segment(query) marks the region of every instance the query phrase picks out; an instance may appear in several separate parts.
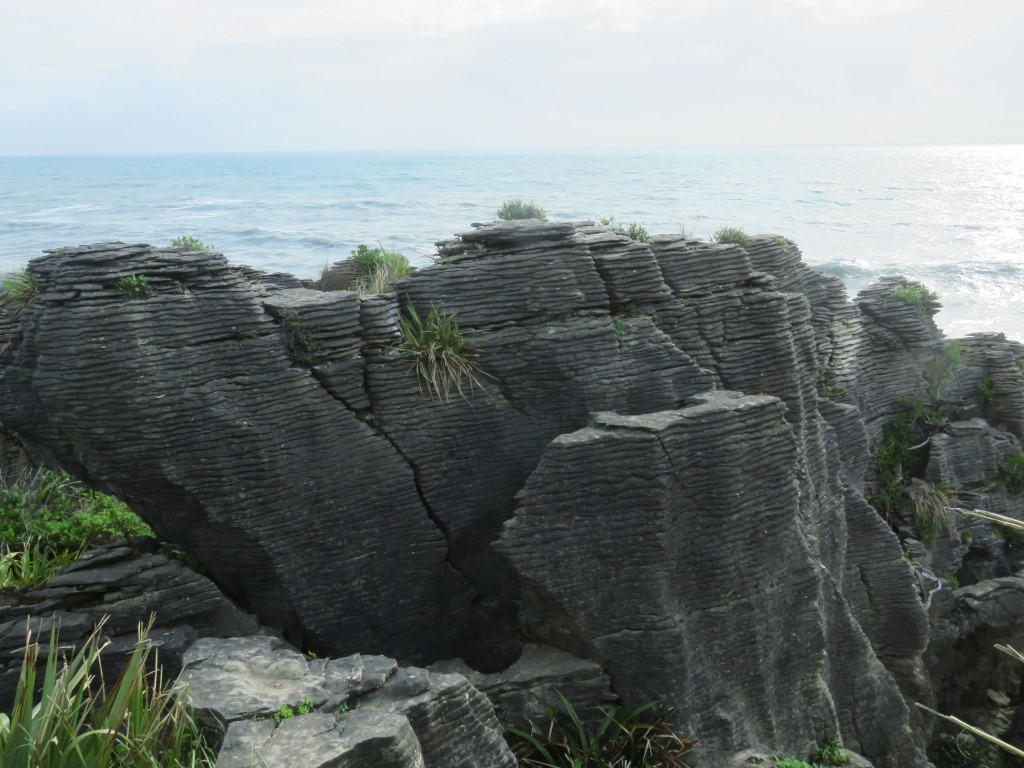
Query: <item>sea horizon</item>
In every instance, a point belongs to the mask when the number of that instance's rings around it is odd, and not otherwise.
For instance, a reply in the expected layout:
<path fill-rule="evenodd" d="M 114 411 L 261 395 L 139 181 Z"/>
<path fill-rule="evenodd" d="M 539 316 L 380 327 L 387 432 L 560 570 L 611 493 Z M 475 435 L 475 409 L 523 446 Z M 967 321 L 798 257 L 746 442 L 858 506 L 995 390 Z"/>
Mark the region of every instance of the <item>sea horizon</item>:
<path fill-rule="evenodd" d="M 381 243 L 404 250 L 420 266 L 430 263 L 434 243 L 491 218 L 503 200 L 518 197 L 545 207 L 552 220 L 581 220 L 612 216 L 620 223 L 640 222 L 653 233 L 686 233 L 706 238 L 721 226 L 738 226 L 751 233 L 782 234 L 799 244 L 807 264 L 843 278 L 851 297 L 879 276 L 899 272 L 939 293 L 944 308 L 936 320 L 949 336 L 995 330 L 1024 341 L 1024 144 L 777 145 L 545 149 L 320 150 L 130 154 L 0 155 L 0 273 L 15 272 L 44 249 L 105 240 L 162 244 L 181 234 L 195 235 L 224 253 L 230 261 L 309 277 L 362 243 Z"/>

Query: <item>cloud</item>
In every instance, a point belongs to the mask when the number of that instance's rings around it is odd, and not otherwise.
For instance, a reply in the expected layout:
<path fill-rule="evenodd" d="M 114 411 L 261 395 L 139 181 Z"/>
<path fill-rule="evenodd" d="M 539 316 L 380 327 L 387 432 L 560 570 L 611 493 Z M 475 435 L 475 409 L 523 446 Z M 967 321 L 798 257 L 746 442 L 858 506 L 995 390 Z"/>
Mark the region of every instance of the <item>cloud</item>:
<path fill-rule="evenodd" d="M 583 146 L 724 143 L 1013 141 L 1024 135 L 1024 109 L 1014 97 L 1024 55 L 1015 37 L 1024 24 L 1024 5 L 1003 0 L 968 5 L 950 0 L 605 0 L 391 0 L 296 0 L 189 0 L 148 2 L 52 0 L 44 4 L 10 6 L 0 31 L 0 154 L 18 152 Z"/>

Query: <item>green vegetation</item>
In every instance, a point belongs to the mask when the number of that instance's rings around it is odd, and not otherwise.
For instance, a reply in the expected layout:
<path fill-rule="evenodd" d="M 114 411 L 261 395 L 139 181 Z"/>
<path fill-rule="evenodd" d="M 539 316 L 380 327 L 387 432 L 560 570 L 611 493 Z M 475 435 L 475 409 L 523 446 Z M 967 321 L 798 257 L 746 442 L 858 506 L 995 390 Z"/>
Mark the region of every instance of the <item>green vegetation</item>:
<path fill-rule="evenodd" d="M 272 718 L 278 727 L 283 720 L 290 719 L 294 717 L 308 714 L 312 712 L 314 708 L 313 700 L 306 698 L 294 708 L 287 704 L 282 705 Z"/>
<path fill-rule="evenodd" d="M 1003 485 L 1012 493 L 1024 493 L 1024 451 L 1005 454 L 1000 458 L 998 480 Z"/>
<path fill-rule="evenodd" d="M 505 220 L 521 220 L 530 219 L 547 220 L 547 215 L 545 209 L 536 205 L 532 202 L 527 203 L 517 197 L 503 202 L 496 214 L 498 219 Z"/>
<path fill-rule="evenodd" d="M 281 326 L 289 356 L 294 362 L 307 366 L 311 365 L 315 354 L 320 349 L 320 342 L 313 334 L 311 330 L 306 326 L 297 312 L 292 312 L 282 319 Z"/>
<path fill-rule="evenodd" d="M 87 547 L 139 536 L 153 536 L 151 529 L 121 501 L 105 494 L 88 489 L 65 473 L 44 468 L 18 477 L 0 490 L 0 546 L 11 552 L 40 547 L 44 553 L 77 552 Z"/>
<path fill-rule="evenodd" d="M 182 235 L 173 239 L 170 242 L 172 247 L 178 248 L 182 248 L 193 251 L 206 251 L 213 250 L 213 246 L 207 245 L 200 239 L 191 235 Z"/>
<path fill-rule="evenodd" d="M 894 289 L 891 294 L 894 297 L 915 308 L 917 314 L 922 320 L 928 317 L 928 304 L 935 301 L 939 298 L 937 294 L 929 290 L 919 283 L 909 283 L 902 287 Z"/>
<path fill-rule="evenodd" d="M 38 288 L 32 275 L 27 271 L 16 275 L 9 279 L 1 281 L 2 288 L 0 292 L 0 308 L 15 320 L 21 312 L 38 293 Z"/>
<path fill-rule="evenodd" d="M 152 647 L 147 638 L 153 621 L 139 628 L 138 640 L 122 674 L 109 686 L 102 673 L 102 621 L 69 660 L 64 657 L 54 628 L 51 634 L 41 682 L 37 677 L 37 664 L 40 660 L 40 648 L 27 633 L 23 658 L 13 711 L 0 715 L 0 765 L 10 768 L 213 768 L 216 756 L 202 743 L 200 730 L 191 717 L 180 690 L 164 684 L 160 666 L 150 659 Z"/>
<path fill-rule="evenodd" d="M 456 320 L 456 313 L 448 314 L 435 305 L 425 317 L 420 316 L 410 301 L 399 318 L 401 339 L 398 349 L 405 356 L 411 359 L 411 366 L 418 378 L 421 392 L 425 390 L 435 400 L 441 403 L 449 403 L 453 392 L 466 399 L 463 382 L 468 381 L 470 392 L 474 385 L 481 386 L 476 374 L 482 372 L 475 360 L 477 339 L 467 339 L 463 337 Z"/>
<path fill-rule="evenodd" d="M 960 731 L 955 734 L 951 733 L 941 734 L 939 738 L 939 745 L 935 759 L 936 768 L 995 768 L 990 760 L 989 749 L 968 733 Z"/>
<path fill-rule="evenodd" d="M 11 588 L 18 589 L 30 589 L 40 586 L 59 571 L 61 567 L 77 559 L 80 551 L 51 551 L 44 548 L 37 539 L 24 542 L 20 550 L 9 549 L 6 545 L 0 544 L 0 590 Z"/>
<path fill-rule="evenodd" d="M 872 336 L 873 340 L 892 351 L 899 351 L 903 346 L 903 342 L 899 335 L 882 333 L 877 333 Z"/>
<path fill-rule="evenodd" d="M 652 238 L 649 232 L 645 226 L 636 222 L 632 222 L 627 225 L 617 224 L 616 226 L 614 217 L 600 217 L 600 223 L 604 226 L 610 226 L 614 232 L 625 236 L 632 240 L 644 243 L 650 243 Z"/>
<path fill-rule="evenodd" d="M 371 248 L 361 243 L 351 254 L 351 258 L 358 268 L 358 279 L 351 289 L 363 294 L 374 294 L 384 292 L 397 280 L 408 275 L 411 268 L 408 258 L 394 248 L 386 249 L 378 243 L 378 248 Z"/>
<path fill-rule="evenodd" d="M 119 278 L 116 286 L 119 292 L 127 298 L 149 298 L 154 294 L 154 290 L 150 284 L 147 276 L 143 275 L 129 274 Z"/>
<path fill-rule="evenodd" d="M 809 755 L 807 761 L 792 757 L 786 758 L 774 757 L 775 768 L 825 768 L 829 766 L 842 766 L 852 761 L 849 755 L 845 753 L 838 739 L 833 736 L 820 743 L 816 751 Z"/>
<path fill-rule="evenodd" d="M 612 318 L 613 326 L 614 331 L 616 336 L 621 340 L 623 333 L 622 321 L 620 317 L 616 316 Z"/>
<path fill-rule="evenodd" d="M 900 399 L 905 410 L 884 426 L 882 438 L 875 453 L 875 469 L 879 484 L 879 492 L 868 501 L 891 522 L 895 521 L 904 510 L 910 514 L 922 543 L 930 547 L 940 531 L 949 529 L 953 522 L 949 512 L 949 495 L 956 491 L 949 486 L 933 486 L 922 479 L 927 456 L 922 449 L 932 434 L 947 423 L 944 406 L 926 403 L 920 396 Z"/>
<path fill-rule="evenodd" d="M 951 589 L 956 590 L 960 588 L 960 584 L 957 575 L 946 572 L 940 572 L 935 574 L 949 583 Z"/>
<path fill-rule="evenodd" d="M 726 226 L 721 228 L 714 232 L 711 238 L 712 242 L 726 244 L 736 244 L 744 247 L 750 244 L 751 238 L 745 231 L 739 228 Z"/>
<path fill-rule="evenodd" d="M 934 400 L 938 400 L 944 397 L 955 375 L 962 367 L 962 347 L 959 341 L 951 340 L 944 347 L 941 353 L 934 356 L 924 367 L 923 375 L 928 385 L 927 394 Z"/>
<path fill-rule="evenodd" d="M 613 706 L 593 729 L 587 727 L 568 700 L 559 693 L 561 708 L 553 707 L 548 711 L 549 725 L 544 729 L 530 722 L 530 733 L 511 727 L 508 732 L 509 742 L 521 768 L 617 768 L 621 766 L 672 768 L 685 766 L 681 759 L 696 741 L 675 735 L 669 722 L 672 712 L 651 703 L 630 711 Z"/>
<path fill-rule="evenodd" d="M 998 394 L 993 381 L 990 377 L 986 376 L 980 380 L 977 388 L 978 394 L 983 404 L 987 406 L 995 405 L 998 401 Z"/>
<path fill-rule="evenodd" d="M 790 245 L 790 241 L 786 238 L 782 236 L 777 235 L 772 237 L 773 242 L 778 246 L 783 249 L 788 249 Z"/>

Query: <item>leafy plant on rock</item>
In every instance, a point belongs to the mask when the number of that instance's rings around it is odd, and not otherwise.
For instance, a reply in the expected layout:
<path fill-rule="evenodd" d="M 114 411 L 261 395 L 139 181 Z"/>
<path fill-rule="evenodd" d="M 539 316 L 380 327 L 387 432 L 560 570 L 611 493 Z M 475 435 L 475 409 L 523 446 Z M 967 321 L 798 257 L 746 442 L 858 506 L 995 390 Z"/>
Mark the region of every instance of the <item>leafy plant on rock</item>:
<path fill-rule="evenodd" d="M 915 308 L 916 313 L 921 319 L 925 319 L 928 314 L 928 305 L 938 300 L 938 295 L 919 283 L 910 282 L 904 286 L 894 289 L 891 293 L 892 297 L 902 300 L 905 303 Z"/>
<path fill-rule="evenodd" d="M 117 288 L 120 293 L 127 298 L 149 298 L 154 294 L 154 290 L 150 284 L 147 276 L 132 273 L 121 277 L 117 283 Z"/>
<path fill-rule="evenodd" d="M 213 250 L 213 246 L 206 245 L 202 240 L 191 235 L 182 235 L 171 240 L 171 246 L 177 248 L 182 248 L 193 251 L 204 251 Z"/>
<path fill-rule="evenodd" d="M 320 348 L 320 342 L 302 320 L 296 311 L 283 317 L 281 324 L 289 356 L 293 361 L 306 366 L 311 365 L 315 354 Z"/>
<path fill-rule="evenodd" d="M 513 728 L 508 730 L 508 738 L 520 768 L 618 768 L 622 766 L 673 768 L 684 766 L 682 758 L 696 742 L 676 735 L 669 721 L 673 712 L 652 703 L 627 711 L 615 706 L 611 707 L 600 722 L 591 727 L 584 723 L 569 701 L 559 693 L 561 707 L 552 707 L 548 713 L 549 723 L 545 729 L 531 722 L 529 732 Z"/>
<path fill-rule="evenodd" d="M 848 764 L 851 760 L 850 755 L 843 750 L 841 743 L 838 738 L 833 736 L 826 739 L 820 743 L 817 750 L 809 756 L 810 762 L 825 766 L 838 766 Z"/>
<path fill-rule="evenodd" d="M 532 202 L 525 202 L 521 199 L 515 198 L 504 201 L 496 214 L 498 219 L 505 220 L 525 220 L 529 219 L 546 220 L 547 216 L 545 209 L 536 205 Z"/>
<path fill-rule="evenodd" d="M 153 531 L 120 500 L 86 487 L 62 471 L 42 468 L 34 472 L 21 474 L 9 479 L 0 489 L 0 546 L 10 552 L 40 549 L 45 553 L 76 552 L 86 547 L 141 536 L 153 537 Z"/>
<path fill-rule="evenodd" d="M 1005 486 L 1011 493 L 1024 493 L 1024 450 L 1005 454 L 1000 459 L 998 476 L 999 482 Z"/>
<path fill-rule="evenodd" d="M 426 316 L 421 317 L 410 301 L 399 318 L 400 337 L 399 352 L 411 360 L 411 367 L 417 375 L 421 392 L 425 391 L 435 400 L 441 403 L 449 403 L 454 393 L 466 400 L 464 384 L 468 383 L 469 390 L 481 384 L 476 375 L 483 374 L 475 359 L 478 340 L 464 338 L 456 321 L 456 313 L 448 314 L 435 305 Z"/>
<path fill-rule="evenodd" d="M 984 405 L 989 406 L 995 405 L 998 401 L 998 393 L 991 377 L 985 376 L 980 381 L 977 387 L 978 394 L 981 401 Z"/>
<path fill-rule="evenodd" d="M 102 640 L 103 621 L 70 658 L 64 658 L 58 643 L 56 627 L 51 632 L 41 681 L 38 677 L 39 647 L 27 631 L 13 711 L 0 715 L 0 766 L 13 768 L 214 768 L 215 757 L 202 741 L 200 730 L 190 715 L 181 690 L 164 683 L 160 666 L 151 659 L 152 647 L 147 637 L 153 622 L 139 626 L 138 640 L 122 673 L 111 685 L 102 676 L 102 653 L 108 644 Z"/>
<path fill-rule="evenodd" d="M 24 542 L 20 550 L 11 549 L 5 544 L 0 544 L 0 589 L 31 589 L 42 585 L 59 571 L 61 567 L 79 558 L 80 551 L 55 551 L 44 548 L 38 540 L 29 540 Z"/>
<path fill-rule="evenodd" d="M 720 228 L 714 232 L 711 238 L 712 242 L 723 244 L 736 244 L 744 247 L 750 244 L 751 240 L 750 236 L 742 229 L 737 227 L 726 226 Z"/>

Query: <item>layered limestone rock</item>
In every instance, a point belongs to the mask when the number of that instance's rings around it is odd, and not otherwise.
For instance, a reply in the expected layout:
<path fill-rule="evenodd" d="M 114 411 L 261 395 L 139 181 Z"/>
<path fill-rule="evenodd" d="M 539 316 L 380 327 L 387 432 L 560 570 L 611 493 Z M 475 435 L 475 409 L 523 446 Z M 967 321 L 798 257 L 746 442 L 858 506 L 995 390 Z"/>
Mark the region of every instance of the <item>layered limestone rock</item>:
<path fill-rule="evenodd" d="M 494 222 L 439 243 L 437 263 L 398 282 L 390 294 L 319 293 L 291 277 L 230 266 L 220 254 L 111 243 L 64 249 L 29 263 L 40 293 L 16 317 L 0 310 L 0 423 L 38 459 L 59 465 L 130 502 L 156 531 L 202 560 L 219 586 L 299 645 L 323 655 L 382 654 L 418 664 L 462 656 L 508 712 L 541 711 L 553 687 L 539 670 L 504 671 L 519 658 L 524 634 L 607 669 L 613 693 L 632 706 L 660 698 L 676 706 L 678 723 L 702 743 L 692 761 L 709 765 L 745 748 L 801 754 L 816 740 L 835 735 L 880 766 L 922 765 L 927 729 L 903 700 L 935 700 L 924 662 L 932 594 L 912 573 L 892 527 L 866 501 L 877 492 L 872 454 L 906 396 L 946 398 L 961 418 L 988 417 L 1005 437 L 981 437 L 968 426 L 935 436 L 928 478 L 971 475 L 968 440 L 987 446 L 986 468 L 1014 449 L 1024 421 L 1020 346 L 997 337 L 975 337 L 962 343 L 963 372 L 953 379 L 952 350 L 933 323 L 934 301 L 907 302 L 907 281 L 887 279 L 848 302 L 838 281 L 806 268 L 794 243 L 780 237 L 756 237 L 743 246 L 659 235 L 646 245 L 591 223 Z M 454 313 L 480 367 L 476 382 L 463 381 L 465 397 L 434 397 L 417 378 L 399 332 L 403 316 Z M 417 764 L 402 721 L 382 717 L 366 723 L 365 739 L 387 742 L 395 765 Z M 246 742 L 288 753 L 309 736 L 252 725 Z M 403 711 L 425 756 L 430 749 L 413 710 Z M 453 683 L 450 700 L 469 702 L 473 696 Z M 981 403 L 982 384 L 999 396 Z M 424 683 L 409 672 L 408 691 Z"/>

